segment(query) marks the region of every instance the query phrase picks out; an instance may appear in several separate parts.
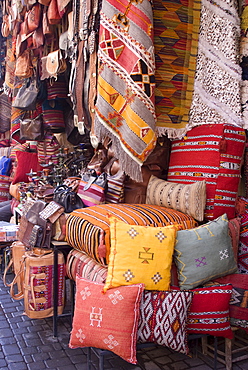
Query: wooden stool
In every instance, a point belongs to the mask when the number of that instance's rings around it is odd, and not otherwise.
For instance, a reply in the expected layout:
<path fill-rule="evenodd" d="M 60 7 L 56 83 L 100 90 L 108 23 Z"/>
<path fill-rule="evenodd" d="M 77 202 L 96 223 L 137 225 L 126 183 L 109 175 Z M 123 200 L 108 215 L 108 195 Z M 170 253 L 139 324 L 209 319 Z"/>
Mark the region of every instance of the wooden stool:
<path fill-rule="evenodd" d="M 215 339 L 215 345 L 209 344 L 208 341 L 208 336 L 202 337 L 202 351 L 204 355 L 208 355 L 214 358 L 226 366 L 226 370 L 232 370 L 232 364 L 236 362 L 248 359 L 248 353 L 239 356 L 240 352 L 244 352 L 248 350 L 248 340 L 240 336 L 235 332 L 240 329 L 236 327 L 231 328 L 234 333 L 234 337 L 233 339 L 223 338 L 219 338 L 223 340 L 224 339 L 224 345 L 225 351 L 218 349 L 218 339 L 216 336 Z M 216 363 L 215 366 L 216 369 Z"/>

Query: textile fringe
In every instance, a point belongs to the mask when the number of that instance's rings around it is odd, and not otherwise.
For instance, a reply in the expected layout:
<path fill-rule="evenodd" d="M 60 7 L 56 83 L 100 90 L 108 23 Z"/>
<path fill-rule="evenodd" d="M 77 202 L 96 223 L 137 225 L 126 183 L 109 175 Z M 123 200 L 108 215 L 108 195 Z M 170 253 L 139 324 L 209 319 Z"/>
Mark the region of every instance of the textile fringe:
<path fill-rule="evenodd" d="M 142 182 L 143 178 L 141 170 L 142 162 L 137 162 L 137 158 L 131 155 L 131 153 L 127 153 L 125 146 L 121 143 L 120 139 L 116 137 L 115 133 L 106 128 L 104 122 L 100 119 L 98 115 L 96 114 L 94 126 L 94 133 L 101 144 L 107 137 L 111 139 L 116 157 L 119 159 L 120 169 L 125 172 L 126 175 L 130 176 L 131 179 L 138 182 Z"/>
<path fill-rule="evenodd" d="M 186 135 L 188 130 L 186 125 L 186 127 L 179 129 L 174 128 L 158 127 L 156 129 L 156 133 L 158 136 L 159 137 L 163 137 L 161 136 L 167 135 L 169 139 L 181 139 Z"/>

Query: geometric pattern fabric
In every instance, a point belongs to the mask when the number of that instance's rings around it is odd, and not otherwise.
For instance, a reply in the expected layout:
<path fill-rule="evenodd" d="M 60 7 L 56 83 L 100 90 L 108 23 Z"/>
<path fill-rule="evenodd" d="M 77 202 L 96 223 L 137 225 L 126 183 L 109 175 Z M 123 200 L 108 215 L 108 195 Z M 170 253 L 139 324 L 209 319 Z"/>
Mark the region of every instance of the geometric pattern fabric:
<path fill-rule="evenodd" d="M 171 348 L 172 350 L 187 354 L 188 352 L 186 327 L 188 312 L 193 296 L 193 292 L 187 291 L 147 291 L 145 290 L 141 299 L 140 312 L 140 317 L 138 329 L 138 342 L 155 342 L 156 344 L 165 346 Z"/>

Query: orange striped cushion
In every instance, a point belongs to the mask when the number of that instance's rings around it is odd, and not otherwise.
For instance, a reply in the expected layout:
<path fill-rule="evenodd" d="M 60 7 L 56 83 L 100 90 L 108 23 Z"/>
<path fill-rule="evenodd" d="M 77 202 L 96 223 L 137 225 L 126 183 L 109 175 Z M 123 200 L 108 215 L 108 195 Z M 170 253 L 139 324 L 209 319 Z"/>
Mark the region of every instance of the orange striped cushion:
<path fill-rule="evenodd" d="M 109 216 L 113 216 L 122 221 L 131 225 L 139 225 L 164 226 L 172 224 L 180 224 L 183 229 L 188 229 L 196 227 L 197 223 L 193 217 L 178 211 L 160 206 L 143 204 L 124 204 L 104 204 L 75 210 L 68 217 L 66 225 L 66 238 L 68 243 L 74 248 L 85 252 L 97 261 L 104 264 L 108 261 L 110 246 L 110 225 Z"/>

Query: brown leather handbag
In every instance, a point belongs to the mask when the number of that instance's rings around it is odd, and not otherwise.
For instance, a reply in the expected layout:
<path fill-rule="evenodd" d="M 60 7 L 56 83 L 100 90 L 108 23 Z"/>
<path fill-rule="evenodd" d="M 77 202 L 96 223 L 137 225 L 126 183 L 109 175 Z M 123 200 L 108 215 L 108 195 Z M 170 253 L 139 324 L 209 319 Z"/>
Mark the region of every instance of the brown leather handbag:
<path fill-rule="evenodd" d="M 57 0 L 51 0 L 51 2 L 49 4 L 47 12 L 48 22 L 51 24 L 59 24 L 61 22 L 61 18 L 59 13 L 58 8 Z"/>
<path fill-rule="evenodd" d="M 38 27 L 40 23 L 41 13 L 41 5 L 38 3 L 37 3 L 33 5 L 33 6 L 27 13 L 27 23 L 28 33 L 30 33 L 36 30 Z"/>
<path fill-rule="evenodd" d="M 44 137 L 43 123 L 42 119 L 42 115 L 38 115 L 37 117 L 33 118 L 28 118 L 21 120 L 20 121 L 20 138 L 21 140 L 25 140 L 38 141 L 43 139 Z"/>
<path fill-rule="evenodd" d="M 29 49 L 27 49 L 20 55 L 19 55 L 16 61 L 15 76 L 22 78 L 27 78 L 32 76 L 33 74 L 33 67 L 31 57 L 31 53 Z"/>

